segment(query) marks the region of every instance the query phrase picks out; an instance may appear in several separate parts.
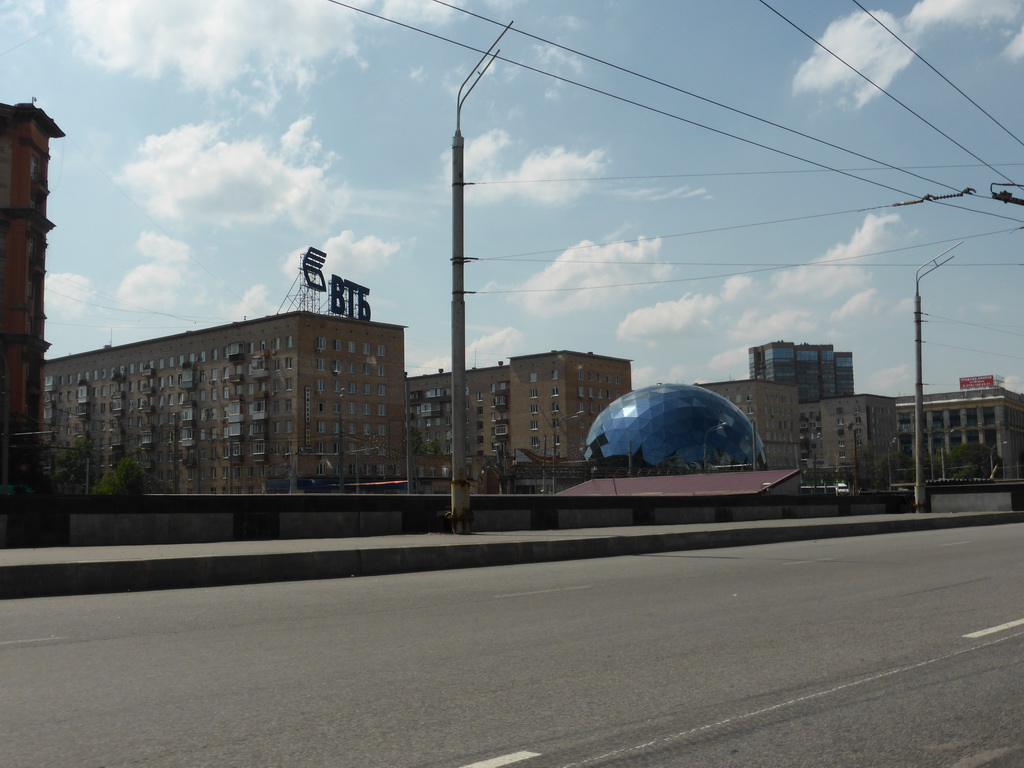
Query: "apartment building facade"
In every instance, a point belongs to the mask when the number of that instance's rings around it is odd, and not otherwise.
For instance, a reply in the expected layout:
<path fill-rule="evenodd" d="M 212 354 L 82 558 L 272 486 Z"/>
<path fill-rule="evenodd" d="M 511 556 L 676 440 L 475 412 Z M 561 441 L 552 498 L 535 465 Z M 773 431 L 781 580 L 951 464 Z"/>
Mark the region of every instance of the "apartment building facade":
<path fill-rule="evenodd" d="M 152 492 L 197 493 L 337 492 L 342 487 L 349 493 L 371 484 L 405 486 L 405 392 L 404 327 L 337 316 L 298 311 L 119 346 L 114 346 L 46 361 L 43 421 L 53 434 L 55 450 L 65 449 L 83 435 L 92 441 L 96 473 L 110 470 L 124 455 L 134 457 L 146 469 Z"/>

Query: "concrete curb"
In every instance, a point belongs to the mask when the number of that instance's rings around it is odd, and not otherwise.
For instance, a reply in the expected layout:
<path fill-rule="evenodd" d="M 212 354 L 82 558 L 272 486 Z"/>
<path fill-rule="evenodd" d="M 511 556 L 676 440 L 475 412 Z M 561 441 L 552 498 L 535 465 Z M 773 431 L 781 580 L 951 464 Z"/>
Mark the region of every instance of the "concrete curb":
<path fill-rule="evenodd" d="M 386 547 L 350 545 L 330 550 L 251 554 L 220 554 L 191 557 L 53 562 L 0 566 L 0 599 L 9 599 L 211 587 L 275 582 L 356 577 L 467 568 L 538 563 L 605 557 L 631 556 L 772 543 L 1024 522 L 1024 513 L 1000 512 L 942 516 L 922 515 L 865 521 L 809 522 L 796 525 L 750 524 L 742 528 L 722 528 L 709 525 L 705 530 L 673 532 L 616 534 L 552 532 L 552 537 L 517 541 L 450 544 L 448 537 L 440 537 L 437 544 Z"/>

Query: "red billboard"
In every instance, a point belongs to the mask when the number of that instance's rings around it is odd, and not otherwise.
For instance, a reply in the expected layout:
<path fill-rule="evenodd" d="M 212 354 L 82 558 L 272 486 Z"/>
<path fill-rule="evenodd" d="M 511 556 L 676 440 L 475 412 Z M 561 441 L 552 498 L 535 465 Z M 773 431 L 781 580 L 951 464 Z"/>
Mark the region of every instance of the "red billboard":
<path fill-rule="evenodd" d="M 986 375 L 982 376 L 961 377 L 959 380 L 961 390 L 981 388 L 987 388 L 997 386 L 997 378 L 993 375 Z"/>

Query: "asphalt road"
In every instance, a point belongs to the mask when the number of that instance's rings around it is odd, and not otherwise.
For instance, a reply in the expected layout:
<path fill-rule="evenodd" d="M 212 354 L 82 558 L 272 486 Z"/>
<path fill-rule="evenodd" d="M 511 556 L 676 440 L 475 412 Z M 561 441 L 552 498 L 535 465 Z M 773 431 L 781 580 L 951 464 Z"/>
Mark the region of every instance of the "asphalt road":
<path fill-rule="evenodd" d="M 1024 524 L 617 558 L 326 581 L 0 602 L 0 767 L 9 768 L 233 767 L 498 768 L 757 766 L 858 766 L 993 768 L 1024 765 L 1024 681 L 1018 658 L 1024 644 Z"/>

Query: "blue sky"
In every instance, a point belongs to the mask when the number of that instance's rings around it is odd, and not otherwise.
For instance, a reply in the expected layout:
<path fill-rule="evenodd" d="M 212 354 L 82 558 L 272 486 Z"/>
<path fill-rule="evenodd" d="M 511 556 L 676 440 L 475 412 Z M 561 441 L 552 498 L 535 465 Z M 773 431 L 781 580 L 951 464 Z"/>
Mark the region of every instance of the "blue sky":
<path fill-rule="evenodd" d="M 508 21 L 499 56 L 465 103 L 461 125 L 466 147 L 466 212 L 467 364 L 483 367 L 519 354 L 571 349 L 632 358 L 635 385 L 747 378 L 747 347 L 776 340 L 828 344 L 853 353 L 858 392 L 909 395 L 914 388 L 913 305 L 916 269 L 962 239 L 953 261 L 922 279 L 927 390 L 955 389 L 961 376 L 995 374 L 1024 391 L 1024 304 L 1021 300 L 1024 207 L 991 200 L 990 184 L 1024 183 L 1024 2 L 1020 0 L 886 0 L 877 2 L 781 0 L 498 0 L 447 4 L 424 0 L 174 0 L 0 0 L 0 102 L 37 101 L 68 135 L 51 145 L 47 303 L 47 337 L 56 356 L 275 313 L 291 290 L 301 254 L 311 245 L 328 252 L 326 270 L 369 288 L 374 320 L 406 326 L 406 366 L 411 375 L 450 368 L 451 149 L 457 88 Z M 898 207 L 892 204 L 968 189 L 976 195 Z M 870 83 L 815 44 L 816 40 L 874 82 Z"/>

